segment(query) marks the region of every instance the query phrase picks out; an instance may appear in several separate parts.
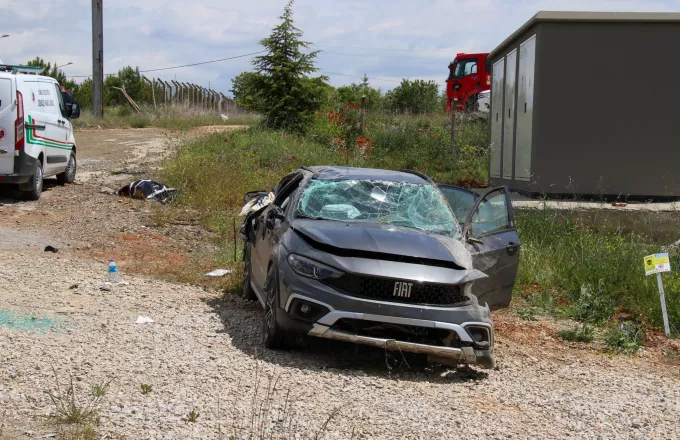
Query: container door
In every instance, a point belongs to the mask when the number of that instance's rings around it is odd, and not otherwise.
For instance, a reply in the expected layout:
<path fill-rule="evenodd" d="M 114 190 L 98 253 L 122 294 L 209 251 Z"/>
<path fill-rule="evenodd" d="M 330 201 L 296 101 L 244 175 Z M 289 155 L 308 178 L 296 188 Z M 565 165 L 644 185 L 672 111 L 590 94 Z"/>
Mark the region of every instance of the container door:
<path fill-rule="evenodd" d="M 529 181 L 531 176 L 532 131 L 534 96 L 534 81 L 536 37 L 535 35 L 520 45 L 519 54 L 519 77 L 517 126 L 515 156 L 515 173 L 514 178 L 517 180 Z"/>
<path fill-rule="evenodd" d="M 16 95 L 11 78 L 0 78 L 0 174 L 14 174 L 14 159 L 15 141 L 14 130 L 17 113 L 16 107 L 14 104 L 14 99 Z"/>
<path fill-rule="evenodd" d="M 504 108 L 504 112 L 503 116 L 505 121 L 503 132 L 503 179 L 513 179 L 513 174 L 514 127 L 516 108 L 516 100 L 515 100 L 517 77 L 516 73 L 517 63 L 517 50 L 513 50 L 506 57 L 505 93 Z"/>
<path fill-rule="evenodd" d="M 491 132 L 490 155 L 490 178 L 501 178 L 501 156 L 502 152 L 503 120 L 504 75 L 505 65 L 505 60 L 501 59 L 493 65 L 492 78 L 493 83 L 491 91 L 491 107 L 492 111 L 491 118 Z"/>

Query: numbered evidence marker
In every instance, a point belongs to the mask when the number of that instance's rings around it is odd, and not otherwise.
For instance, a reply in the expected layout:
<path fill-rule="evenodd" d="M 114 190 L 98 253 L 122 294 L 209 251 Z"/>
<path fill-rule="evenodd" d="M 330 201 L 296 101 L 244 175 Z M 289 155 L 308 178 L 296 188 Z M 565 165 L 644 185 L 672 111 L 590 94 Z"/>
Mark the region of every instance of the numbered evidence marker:
<path fill-rule="evenodd" d="M 657 280 L 660 296 L 661 305 L 665 331 L 666 335 L 670 337 L 670 330 L 666 306 L 665 296 L 661 274 L 662 272 L 671 272 L 670 262 L 668 253 L 659 253 L 644 257 L 644 263 L 645 271 L 647 276 L 655 274 L 657 275 Z"/>

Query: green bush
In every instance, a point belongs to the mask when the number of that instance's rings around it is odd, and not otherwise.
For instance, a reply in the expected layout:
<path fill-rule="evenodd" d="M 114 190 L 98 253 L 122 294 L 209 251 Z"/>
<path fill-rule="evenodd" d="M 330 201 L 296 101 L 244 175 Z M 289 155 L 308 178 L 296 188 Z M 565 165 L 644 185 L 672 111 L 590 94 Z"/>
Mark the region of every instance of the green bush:
<path fill-rule="evenodd" d="M 557 334 L 561 339 L 572 342 L 585 342 L 585 343 L 593 341 L 595 336 L 593 327 L 586 325 L 580 328 L 582 329 L 575 328 L 571 330 L 562 330 L 557 332 Z"/>
<path fill-rule="evenodd" d="M 608 351 L 618 353 L 634 354 L 641 347 L 644 339 L 644 333 L 640 328 L 625 329 L 615 325 L 611 325 L 606 328 L 604 336 L 604 342 Z"/>

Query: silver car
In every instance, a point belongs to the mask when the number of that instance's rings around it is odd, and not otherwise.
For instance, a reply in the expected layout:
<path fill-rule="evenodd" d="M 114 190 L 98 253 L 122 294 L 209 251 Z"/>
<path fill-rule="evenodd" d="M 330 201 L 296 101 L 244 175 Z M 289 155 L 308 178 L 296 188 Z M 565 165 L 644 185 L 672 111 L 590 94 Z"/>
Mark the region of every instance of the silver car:
<path fill-rule="evenodd" d="M 255 191 L 245 196 L 248 212 L 240 230 L 244 241 L 244 298 L 259 300 L 263 307 L 263 344 L 269 348 L 284 348 L 288 334 L 297 333 L 427 355 L 431 362 L 446 364 L 464 363 L 490 367 L 495 365 L 493 323 L 490 308 L 509 305 L 518 265 L 520 245 L 506 188 L 495 188 L 482 195 L 453 186 L 437 185 L 426 176 L 416 172 L 342 167 L 312 167 L 299 169 L 285 176 L 272 192 Z"/>

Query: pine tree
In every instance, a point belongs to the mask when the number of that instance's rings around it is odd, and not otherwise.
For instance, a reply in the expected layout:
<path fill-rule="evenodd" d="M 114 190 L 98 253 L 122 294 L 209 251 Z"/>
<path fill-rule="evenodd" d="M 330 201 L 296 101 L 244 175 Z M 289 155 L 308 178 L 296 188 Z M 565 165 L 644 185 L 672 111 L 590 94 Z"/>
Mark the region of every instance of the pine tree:
<path fill-rule="evenodd" d="M 67 81 L 66 76 L 62 70 L 58 69 L 56 61 L 54 64 L 47 62 L 40 57 L 36 57 L 36 58 L 27 62 L 26 65 L 31 66 L 44 68 L 42 74 L 46 76 L 49 76 L 57 80 L 60 84 L 64 85 Z"/>
<path fill-rule="evenodd" d="M 295 0 L 290 0 L 284 10 L 280 24 L 274 27 L 269 37 L 260 41 L 261 45 L 268 50 L 267 54 L 256 57 L 253 61 L 257 76 L 252 78 L 265 119 L 265 124 L 271 127 L 303 131 L 313 118 L 315 111 L 319 109 L 322 99 L 322 90 L 327 80 L 325 76 L 309 77 L 318 70 L 313 63 L 319 51 L 305 52 L 312 44 L 301 39 L 303 32 L 294 26 L 292 6 Z"/>
<path fill-rule="evenodd" d="M 365 73 L 362 79 L 362 83 L 361 84 L 364 90 L 367 90 L 370 86 L 369 79 Z"/>

